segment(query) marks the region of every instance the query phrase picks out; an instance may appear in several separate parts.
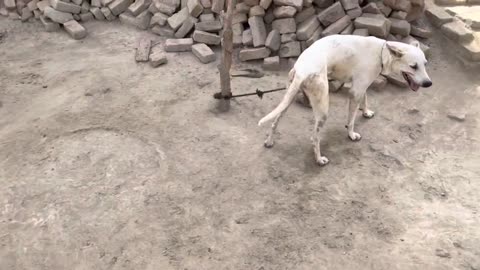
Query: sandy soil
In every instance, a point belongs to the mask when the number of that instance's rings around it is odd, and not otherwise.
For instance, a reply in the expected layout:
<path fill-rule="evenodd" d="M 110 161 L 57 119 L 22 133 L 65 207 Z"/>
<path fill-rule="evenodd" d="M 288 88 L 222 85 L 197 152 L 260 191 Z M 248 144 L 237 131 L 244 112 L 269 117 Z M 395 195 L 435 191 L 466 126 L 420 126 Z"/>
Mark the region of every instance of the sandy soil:
<path fill-rule="evenodd" d="M 117 24 L 92 22 L 86 25 L 90 35 L 82 41 L 74 41 L 63 33 L 44 33 L 39 24 L 23 24 L 0 18 L 0 31 L 7 31 L 0 43 L 0 269 L 209 269 L 337 269 L 348 270 L 371 269 L 449 269 L 480 270 L 480 177 L 479 70 L 464 70 L 440 36 L 431 40 L 433 55 L 428 68 L 435 86 L 416 92 L 391 86 L 370 94 L 370 102 L 377 115 L 372 120 L 358 119 L 358 129 L 364 138 L 358 143 L 349 142 L 344 126 L 346 119 L 346 100 L 341 93 L 332 94 L 330 115 L 323 132 L 322 149 L 332 162 L 325 168 L 315 165 L 310 140 L 312 115 L 309 109 L 293 105 L 280 125 L 276 146 L 270 150 L 263 147 L 266 129 L 256 127 L 257 121 L 278 103 L 283 93 L 270 94 L 263 99 L 245 98 L 232 102 L 232 110 L 225 114 L 216 113 L 212 95 L 220 87 L 215 64 L 202 65 L 190 54 L 169 54 L 169 64 L 156 69 L 133 62 L 135 41 L 144 33 Z M 285 83 L 286 72 L 278 72 L 260 79 L 234 78 L 233 84 L 235 93 L 272 88 Z M 463 122 L 448 117 L 449 112 L 467 115 Z"/>

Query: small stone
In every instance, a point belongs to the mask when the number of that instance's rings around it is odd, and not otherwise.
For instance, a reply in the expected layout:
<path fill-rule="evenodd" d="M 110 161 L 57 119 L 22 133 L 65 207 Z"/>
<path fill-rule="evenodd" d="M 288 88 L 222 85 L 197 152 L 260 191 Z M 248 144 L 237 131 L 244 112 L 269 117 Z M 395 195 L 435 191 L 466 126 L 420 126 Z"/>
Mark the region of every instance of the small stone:
<path fill-rule="evenodd" d="M 292 18 L 296 14 L 297 10 L 295 7 L 289 6 L 279 6 L 274 9 L 273 12 L 274 17 L 278 19 L 285 18 Z"/>
<path fill-rule="evenodd" d="M 49 6 L 44 8 L 44 15 L 48 18 L 49 18 L 53 21 L 62 24 L 73 20 L 73 17 L 71 13 L 69 13 L 58 11 Z"/>
<path fill-rule="evenodd" d="M 70 34 L 71 37 L 76 40 L 83 39 L 87 34 L 86 29 L 76 21 L 74 19 L 63 24 L 64 28 L 68 34 Z"/>
<path fill-rule="evenodd" d="M 464 122 L 466 118 L 466 113 L 463 111 L 449 111 L 447 115 L 448 118 L 458 122 Z"/>
<path fill-rule="evenodd" d="M 208 45 L 219 45 L 221 41 L 221 40 L 220 36 L 215 34 L 203 31 L 195 30 L 193 34 L 193 40 L 200 43 L 204 43 Z"/>
<path fill-rule="evenodd" d="M 281 43 L 280 33 L 276 30 L 271 30 L 266 39 L 265 46 L 268 48 L 273 51 L 277 51 L 280 47 Z"/>
<path fill-rule="evenodd" d="M 451 254 L 447 251 L 443 249 L 436 249 L 435 251 L 435 255 L 442 258 L 451 258 Z"/>
<path fill-rule="evenodd" d="M 296 32 L 296 24 L 294 19 L 292 18 L 286 18 L 284 19 L 278 19 L 273 21 L 272 24 L 272 28 L 273 30 L 277 30 L 280 34 L 292 33 Z"/>
<path fill-rule="evenodd" d="M 138 43 L 136 50 L 135 59 L 138 62 L 147 62 L 149 59 L 150 52 L 151 50 L 151 40 L 147 38 L 141 38 Z"/>
<path fill-rule="evenodd" d="M 182 39 L 167 39 L 165 42 L 164 48 L 166 52 L 181 52 L 190 51 L 192 47 L 193 43 L 193 39 L 191 38 L 184 38 Z"/>
<path fill-rule="evenodd" d="M 216 57 L 214 52 L 205 44 L 201 43 L 197 44 L 196 44 L 191 47 L 192 51 L 192 52 L 200 61 L 201 62 L 205 64 L 208 63 L 215 61 Z"/>
<path fill-rule="evenodd" d="M 326 27 L 332 24 L 340 19 L 346 15 L 346 14 L 340 2 L 336 2 L 336 3 L 332 5 L 320 13 L 318 15 L 318 19 L 322 24 L 325 28 Z"/>
<path fill-rule="evenodd" d="M 281 45 L 279 50 L 278 55 L 283 58 L 295 57 L 300 55 L 302 51 L 301 50 L 301 46 L 300 42 L 296 41 L 292 41 L 292 42 L 285 43 Z"/>
<path fill-rule="evenodd" d="M 266 70 L 279 70 L 280 68 L 280 57 L 278 56 L 272 56 L 274 57 L 270 57 L 264 58 L 263 67 Z"/>
<path fill-rule="evenodd" d="M 267 57 L 270 55 L 270 51 L 268 48 L 264 47 L 259 47 L 261 48 L 242 49 L 239 53 L 239 57 L 240 61 L 246 61 L 258 59 L 262 59 Z"/>
<path fill-rule="evenodd" d="M 156 46 L 154 47 L 153 47 L 149 56 L 149 61 L 151 66 L 154 67 L 154 68 L 167 63 L 168 61 L 168 60 L 165 53 L 161 48 L 160 46 Z"/>

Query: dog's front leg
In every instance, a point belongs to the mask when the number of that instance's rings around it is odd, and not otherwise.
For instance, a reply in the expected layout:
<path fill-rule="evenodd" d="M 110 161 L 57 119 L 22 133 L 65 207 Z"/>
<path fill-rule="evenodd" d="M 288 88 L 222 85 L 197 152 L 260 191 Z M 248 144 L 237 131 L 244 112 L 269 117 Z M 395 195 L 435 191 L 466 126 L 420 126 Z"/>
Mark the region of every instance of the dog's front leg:
<path fill-rule="evenodd" d="M 354 132 L 354 128 L 355 120 L 357 112 L 359 109 L 359 101 L 360 101 L 357 97 L 353 96 L 352 95 L 349 99 L 348 106 L 349 107 L 348 112 L 348 122 L 347 126 L 348 134 L 349 138 L 353 141 L 358 141 L 361 139 L 361 135 L 358 133 Z"/>
<path fill-rule="evenodd" d="M 360 110 L 364 111 L 363 112 L 363 116 L 366 118 L 372 118 L 374 116 L 375 112 L 368 109 L 367 99 L 367 95 L 366 91 L 363 97 L 362 102 L 360 105 Z"/>

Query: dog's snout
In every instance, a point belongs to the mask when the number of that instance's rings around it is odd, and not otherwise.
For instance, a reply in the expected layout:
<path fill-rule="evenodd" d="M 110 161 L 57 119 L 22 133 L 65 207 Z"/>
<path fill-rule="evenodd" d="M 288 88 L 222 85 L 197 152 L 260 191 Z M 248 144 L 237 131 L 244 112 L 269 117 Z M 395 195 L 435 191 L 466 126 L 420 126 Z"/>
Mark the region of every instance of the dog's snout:
<path fill-rule="evenodd" d="M 432 86 L 433 82 L 432 84 L 432 81 L 428 80 L 429 81 L 425 81 L 422 83 L 422 87 L 427 88 L 431 86 Z"/>

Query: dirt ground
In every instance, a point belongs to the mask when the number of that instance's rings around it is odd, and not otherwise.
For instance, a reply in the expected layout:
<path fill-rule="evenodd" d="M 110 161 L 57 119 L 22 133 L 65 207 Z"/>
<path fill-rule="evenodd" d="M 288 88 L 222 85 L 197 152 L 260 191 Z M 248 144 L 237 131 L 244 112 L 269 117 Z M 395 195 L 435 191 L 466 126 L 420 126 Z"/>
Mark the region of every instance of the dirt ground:
<path fill-rule="evenodd" d="M 263 147 L 266 129 L 257 127 L 257 121 L 280 101 L 282 92 L 267 95 L 264 99 L 242 98 L 232 103 L 232 110 L 225 114 L 217 113 L 212 95 L 220 86 L 215 64 L 202 65 L 189 53 L 169 54 L 169 63 L 156 69 L 134 62 L 134 48 L 137 38 L 146 33 L 114 23 L 94 22 L 86 24 L 90 36 L 81 41 L 74 41 L 63 32 L 45 33 L 39 24 L 21 23 L 0 18 L 0 31 L 6 31 L 0 43 L 0 269 L 163 269 L 254 269 L 335 269 L 350 270 L 373 269 L 480 270 L 480 87 L 479 70 L 464 69 L 439 35 L 431 40 L 432 56 L 428 69 L 435 86 L 416 92 L 391 86 L 381 91 L 371 91 L 369 100 L 377 115 L 371 120 L 359 118 L 357 128 L 364 138 L 358 143 L 349 142 L 345 128 L 347 103 L 343 93 L 332 93 L 330 115 L 323 132 L 322 149 L 331 162 L 323 168 L 315 164 L 310 139 L 313 120 L 310 110 L 293 104 L 280 125 L 276 146 L 270 150 Z M 277 72 L 259 79 L 233 78 L 234 93 L 273 88 L 285 84 L 286 72 Z M 447 117 L 451 114 L 467 113 L 464 122 Z"/>

